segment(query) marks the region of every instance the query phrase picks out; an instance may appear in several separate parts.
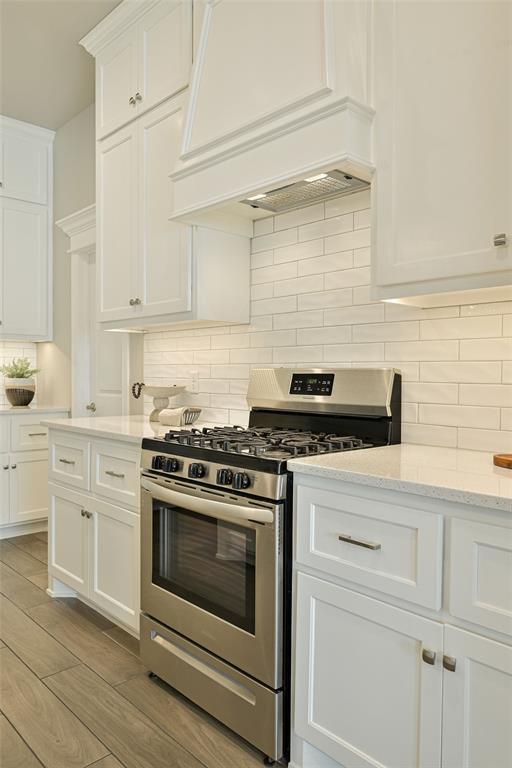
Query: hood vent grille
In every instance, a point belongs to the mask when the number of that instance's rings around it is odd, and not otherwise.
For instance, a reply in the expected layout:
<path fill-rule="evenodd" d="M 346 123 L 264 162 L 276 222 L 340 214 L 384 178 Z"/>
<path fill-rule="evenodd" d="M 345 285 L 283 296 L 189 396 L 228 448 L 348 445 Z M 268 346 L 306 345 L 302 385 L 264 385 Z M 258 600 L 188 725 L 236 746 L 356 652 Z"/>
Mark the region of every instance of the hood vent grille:
<path fill-rule="evenodd" d="M 240 201 L 254 208 L 262 209 L 273 213 L 279 213 L 304 206 L 331 198 L 369 188 L 369 183 L 338 170 L 333 170 L 326 173 L 322 173 L 282 187 Z"/>

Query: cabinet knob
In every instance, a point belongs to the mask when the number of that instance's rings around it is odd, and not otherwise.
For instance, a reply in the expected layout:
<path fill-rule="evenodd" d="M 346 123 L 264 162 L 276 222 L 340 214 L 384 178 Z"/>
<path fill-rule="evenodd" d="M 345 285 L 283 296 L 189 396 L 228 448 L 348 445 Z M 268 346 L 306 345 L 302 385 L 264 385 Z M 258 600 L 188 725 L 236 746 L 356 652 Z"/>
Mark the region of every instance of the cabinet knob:
<path fill-rule="evenodd" d="M 0 188 L 4 187 L 3 186 L 3 182 L 0 181 Z"/>
<path fill-rule="evenodd" d="M 456 660 L 455 658 L 450 656 L 444 655 L 443 658 L 443 666 L 446 670 L 451 672 L 455 672 L 456 668 Z"/>
<path fill-rule="evenodd" d="M 496 246 L 503 246 L 507 245 L 507 237 L 506 233 L 500 233 L 495 235 L 494 236 L 493 241 L 493 245 Z"/>
<path fill-rule="evenodd" d="M 131 106 L 132 104 L 132 106 L 136 104 L 136 100 L 134 96 L 130 96 L 128 101 Z"/>
<path fill-rule="evenodd" d="M 92 401 L 92 402 L 85 406 L 86 410 L 91 411 L 89 412 L 95 413 L 97 409 L 97 407 L 94 401 Z"/>
<path fill-rule="evenodd" d="M 136 92 L 135 97 L 136 101 L 140 102 L 141 100 L 142 102 L 142 96 L 140 92 Z"/>
<path fill-rule="evenodd" d="M 136 298 L 135 301 L 135 305 L 141 305 L 142 302 L 140 298 Z"/>
<path fill-rule="evenodd" d="M 422 651 L 422 660 L 426 663 L 430 665 L 434 665 L 436 660 L 436 652 L 425 648 L 423 648 Z"/>
<path fill-rule="evenodd" d="M 13 469 L 16 469 L 17 468 L 17 464 L 15 464 L 11 465 L 12 470 Z"/>
<path fill-rule="evenodd" d="M 6 470 L 10 469 L 9 468 L 9 465 L 3 465 L 3 469 Z"/>
<path fill-rule="evenodd" d="M 134 307 L 135 303 L 136 300 L 132 298 L 129 301 L 129 305 Z"/>
<path fill-rule="evenodd" d="M 81 516 L 84 517 L 85 517 L 87 513 L 86 512 L 84 509 L 81 509 Z"/>

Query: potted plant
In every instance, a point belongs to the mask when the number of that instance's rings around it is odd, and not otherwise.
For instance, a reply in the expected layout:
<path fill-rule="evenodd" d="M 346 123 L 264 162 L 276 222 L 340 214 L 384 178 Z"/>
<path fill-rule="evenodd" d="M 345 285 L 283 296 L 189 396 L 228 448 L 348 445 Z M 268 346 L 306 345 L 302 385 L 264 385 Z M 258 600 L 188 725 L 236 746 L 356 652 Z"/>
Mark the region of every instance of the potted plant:
<path fill-rule="evenodd" d="M 14 358 L 11 363 L 0 367 L 0 371 L 4 376 L 4 382 L 6 397 L 13 407 L 25 407 L 29 405 L 35 396 L 36 385 L 33 376 L 38 373 L 39 369 L 32 368 L 28 358 Z"/>

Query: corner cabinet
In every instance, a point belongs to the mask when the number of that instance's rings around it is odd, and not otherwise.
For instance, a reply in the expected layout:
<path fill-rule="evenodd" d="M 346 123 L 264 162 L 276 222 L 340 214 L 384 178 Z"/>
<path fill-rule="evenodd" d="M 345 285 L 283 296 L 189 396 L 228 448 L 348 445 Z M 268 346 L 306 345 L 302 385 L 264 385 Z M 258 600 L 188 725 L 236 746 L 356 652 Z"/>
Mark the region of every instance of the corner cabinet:
<path fill-rule="evenodd" d="M 96 56 L 98 105 L 97 144 L 97 258 L 98 319 L 103 329 L 140 329 L 171 324 L 245 322 L 249 321 L 249 238 L 204 228 L 193 227 L 169 219 L 174 209 L 173 186 L 170 177 L 180 153 L 185 94 L 180 92 L 188 85 L 192 56 L 192 6 L 190 1 L 147 0 L 138 4 L 123 2 L 81 43 Z"/>
<path fill-rule="evenodd" d="M 0 275 L 0 340 L 49 341 L 52 337 L 52 153 L 54 133 L 32 125 L 0 116 Z"/>
<path fill-rule="evenodd" d="M 506 2 L 444 3 L 427 2 L 409 3 L 395 1 L 374 3 L 374 57 L 375 159 L 376 170 L 373 182 L 373 272 L 374 298 L 389 299 L 484 288 L 496 288 L 496 298 L 503 298 L 497 287 L 512 284 L 512 109 L 512 4 Z"/>

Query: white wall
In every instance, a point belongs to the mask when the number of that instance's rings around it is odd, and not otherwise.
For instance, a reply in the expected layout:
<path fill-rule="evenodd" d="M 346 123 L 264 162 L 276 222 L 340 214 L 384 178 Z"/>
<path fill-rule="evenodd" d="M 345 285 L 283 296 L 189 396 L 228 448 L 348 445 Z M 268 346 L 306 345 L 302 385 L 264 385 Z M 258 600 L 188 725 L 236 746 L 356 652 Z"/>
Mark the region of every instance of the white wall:
<path fill-rule="evenodd" d="M 57 220 L 93 203 L 95 199 L 95 149 L 94 106 L 93 104 L 57 130 L 54 145 L 54 219 Z M 37 356 L 38 366 L 44 370 L 38 375 L 38 402 L 47 405 L 69 405 L 71 396 L 70 371 L 71 330 L 70 307 L 70 258 L 67 252 L 69 241 L 62 231 L 54 226 L 54 342 L 38 344 Z"/>
<path fill-rule="evenodd" d="M 371 302 L 369 293 L 370 235 L 370 193 L 364 192 L 257 221 L 252 246 L 252 296 L 250 325 L 149 333 L 145 337 L 145 380 L 147 384 L 189 383 L 193 371 L 199 371 L 199 395 L 187 394 L 183 401 L 201 406 L 206 420 L 242 424 L 247 422 L 246 391 L 251 366 L 393 366 L 403 371 L 403 441 L 497 451 L 511 450 L 512 435 L 512 302 L 448 307 L 423 310 L 399 305 Z"/>

